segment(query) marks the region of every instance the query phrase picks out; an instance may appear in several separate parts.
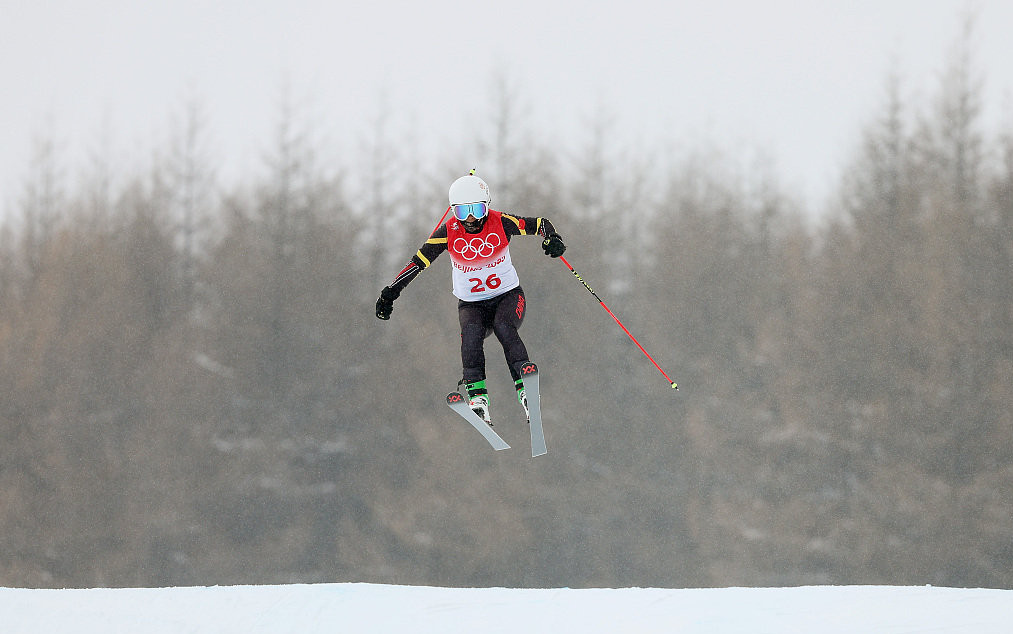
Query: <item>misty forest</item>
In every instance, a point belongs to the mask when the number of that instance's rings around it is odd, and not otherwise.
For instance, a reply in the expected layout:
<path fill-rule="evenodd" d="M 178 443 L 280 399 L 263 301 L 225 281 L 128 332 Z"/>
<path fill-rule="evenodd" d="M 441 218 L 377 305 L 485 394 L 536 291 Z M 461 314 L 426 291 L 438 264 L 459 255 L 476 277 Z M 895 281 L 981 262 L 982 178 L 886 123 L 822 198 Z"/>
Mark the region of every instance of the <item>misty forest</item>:
<path fill-rule="evenodd" d="M 227 187 L 218 176 L 213 127 L 196 98 L 172 115 L 164 146 L 146 149 L 152 160 L 121 167 L 99 148 L 79 164 L 67 160 L 56 133 L 36 132 L 21 189 L 3 219 L 0 254 L 0 585 L 36 587 L 147 586 L 349 581 L 454 586 L 559 587 L 895 584 L 1013 587 L 1013 130 L 987 134 L 982 119 L 984 89 L 968 36 L 940 54 L 939 73 L 925 85 L 911 85 L 900 72 L 883 77 L 880 102 L 855 135 L 827 208 L 811 209 L 770 163 L 706 145 L 630 144 L 607 113 L 586 118 L 581 138 L 567 143 L 533 124 L 531 102 L 501 78 L 490 86 L 477 153 L 426 157 L 395 133 L 389 110 L 355 128 L 360 147 L 338 163 L 324 159 L 316 122 L 284 96 L 256 174 Z M 530 459 L 526 427 L 497 340 L 486 340 L 493 418 L 512 450 L 496 453 L 443 403 L 461 376 L 460 337 L 447 256 L 437 260 L 400 296 L 389 323 L 375 319 L 375 298 L 427 238 L 446 206 L 447 186 L 474 166 L 490 185 L 496 210 L 550 219 L 568 244 L 566 257 L 680 387 L 671 386 L 560 261 L 543 256 L 537 238 L 516 237 L 511 244 L 530 308 L 520 332 L 542 375 L 542 407 L 549 454 Z"/>

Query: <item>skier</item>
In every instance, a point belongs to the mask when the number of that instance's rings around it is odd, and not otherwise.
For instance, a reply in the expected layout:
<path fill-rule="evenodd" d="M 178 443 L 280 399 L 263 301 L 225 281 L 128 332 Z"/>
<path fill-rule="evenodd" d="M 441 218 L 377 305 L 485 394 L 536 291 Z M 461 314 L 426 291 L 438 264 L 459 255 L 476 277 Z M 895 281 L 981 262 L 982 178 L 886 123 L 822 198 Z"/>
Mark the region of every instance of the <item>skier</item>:
<path fill-rule="evenodd" d="M 458 305 L 462 344 L 463 383 L 467 392 L 470 409 L 491 426 L 490 399 L 486 386 L 484 339 L 494 332 L 501 344 L 517 391 L 517 399 L 529 417 L 529 409 L 519 368 L 528 362 L 528 354 L 518 332 L 526 311 L 525 297 L 510 256 L 509 241 L 514 235 L 539 235 L 545 254 L 555 258 L 564 254 L 565 245 L 548 220 L 540 217 L 518 217 L 490 209 L 491 197 L 488 185 L 472 172 L 456 180 L 449 189 L 449 200 L 454 217 L 440 225 L 390 284 L 383 288 L 376 303 L 376 316 L 384 321 L 390 318 L 394 302 L 409 283 L 439 255 L 449 250 L 452 264 L 453 293 L 459 300 Z"/>

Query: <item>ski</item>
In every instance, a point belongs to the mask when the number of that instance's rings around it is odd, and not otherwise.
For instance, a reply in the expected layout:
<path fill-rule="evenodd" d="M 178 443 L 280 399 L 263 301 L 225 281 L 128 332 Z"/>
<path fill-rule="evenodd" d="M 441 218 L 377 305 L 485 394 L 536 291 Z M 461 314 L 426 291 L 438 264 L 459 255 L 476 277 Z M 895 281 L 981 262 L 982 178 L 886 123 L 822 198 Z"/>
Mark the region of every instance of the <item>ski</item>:
<path fill-rule="evenodd" d="M 542 423 L 540 409 L 539 384 L 539 376 L 537 366 L 529 361 L 520 367 L 520 372 L 523 382 L 529 409 L 529 423 L 531 442 L 531 456 L 535 457 L 546 454 L 547 450 Z"/>
<path fill-rule="evenodd" d="M 456 412 L 478 431 L 479 431 L 495 450 L 500 451 L 511 447 L 483 420 L 469 407 L 465 398 L 458 392 L 451 392 L 446 397 L 447 403 L 450 408 Z"/>

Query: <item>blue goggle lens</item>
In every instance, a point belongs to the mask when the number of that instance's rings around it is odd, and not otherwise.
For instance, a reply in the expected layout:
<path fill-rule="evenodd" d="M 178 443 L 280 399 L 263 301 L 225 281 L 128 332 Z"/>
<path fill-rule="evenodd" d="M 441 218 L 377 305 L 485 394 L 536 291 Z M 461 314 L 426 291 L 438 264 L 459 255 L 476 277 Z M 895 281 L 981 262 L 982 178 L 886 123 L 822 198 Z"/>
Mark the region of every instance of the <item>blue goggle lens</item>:
<path fill-rule="evenodd" d="M 454 210 L 455 216 L 458 220 L 462 221 L 466 220 L 469 216 L 473 216 L 477 221 L 483 218 L 487 215 L 488 209 L 486 203 L 480 203 L 458 204 L 454 206 Z"/>

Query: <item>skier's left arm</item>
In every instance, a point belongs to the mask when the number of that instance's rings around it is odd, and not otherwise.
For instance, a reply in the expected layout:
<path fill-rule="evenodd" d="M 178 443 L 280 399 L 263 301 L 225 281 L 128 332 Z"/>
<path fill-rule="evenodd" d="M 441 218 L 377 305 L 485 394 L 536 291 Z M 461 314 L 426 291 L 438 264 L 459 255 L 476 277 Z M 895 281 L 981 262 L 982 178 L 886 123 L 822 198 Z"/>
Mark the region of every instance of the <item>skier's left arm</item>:
<path fill-rule="evenodd" d="M 554 258 L 562 255 L 566 248 L 561 236 L 556 232 L 552 224 L 548 219 L 540 217 L 522 217 L 505 214 L 502 214 L 504 229 L 508 237 L 512 235 L 539 235 L 542 239 L 542 247 L 546 255 Z"/>

